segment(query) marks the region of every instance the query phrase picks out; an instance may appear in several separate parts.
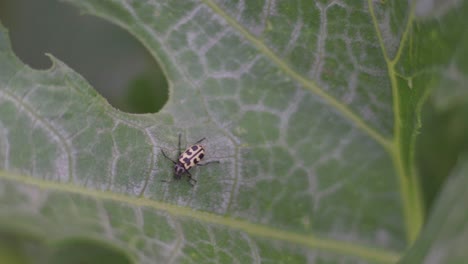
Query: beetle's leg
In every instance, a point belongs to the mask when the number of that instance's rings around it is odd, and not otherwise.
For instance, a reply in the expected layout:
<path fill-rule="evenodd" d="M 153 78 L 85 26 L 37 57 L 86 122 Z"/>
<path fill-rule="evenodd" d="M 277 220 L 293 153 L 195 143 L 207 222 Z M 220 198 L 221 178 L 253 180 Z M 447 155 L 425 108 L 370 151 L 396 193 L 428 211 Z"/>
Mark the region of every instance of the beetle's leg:
<path fill-rule="evenodd" d="M 203 141 L 204 140 L 206 139 L 204 138 L 201 139 L 194 143 L 194 145 L 195 145 Z"/>
<path fill-rule="evenodd" d="M 194 183 L 198 182 L 193 178 L 191 174 L 188 170 L 184 168 L 185 172 L 187 173 L 188 181 L 193 187 L 195 185 L 190 181 L 196 182 Z"/>
<path fill-rule="evenodd" d="M 197 166 L 203 166 L 213 163 L 220 163 L 220 161 L 216 160 L 212 161 L 210 161 L 203 163 L 197 164 Z"/>
<path fill-rule="evenodd" d="M 176 164 L 176 162 L 167 156 L 163 150 L 161 150 L 162 153 L 165 158 L 169 160 L 175 164 Z"/>
<path fill-rule="evenodd" d="M 186 169 L 184 169 L 186 168 L 182 166 L 187 174 L 188 174 L 190 178 L 192 177 L 191 173 Z"/>
<path fill-rule="evenodd" d="M 192 186 L 193 187 L 197 182 L 198 181 L 194 179 L 194 177 L 193 179 L 191 175 L 188 175 L 188 181 Z"/>

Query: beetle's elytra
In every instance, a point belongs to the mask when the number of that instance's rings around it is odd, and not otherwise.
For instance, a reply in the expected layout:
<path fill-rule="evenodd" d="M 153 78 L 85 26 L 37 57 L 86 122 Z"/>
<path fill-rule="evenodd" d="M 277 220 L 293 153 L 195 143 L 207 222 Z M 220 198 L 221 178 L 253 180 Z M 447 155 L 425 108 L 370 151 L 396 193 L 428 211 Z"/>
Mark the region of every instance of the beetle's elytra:
<path fill-rule="evenodd" d="M 205 151 L 204 147 L 200 144 L 205 138 L 201 139 L 194 144 L 189 147 L 183 152 L 181 152 L 181 136 L 179 133 L 178 150 L 178 157 L 177 162 L 168 157 L 162 149 L 161 151 L 164 157 L 171 161 L 174 165 L 174 179 L 177 180 L 181 179 L 184 174 L 187 174 L 189 183 L 193 186 L 197 181 L 194 179 L 189 171 L 192 168 L 196 166 L 203 166 L 212 163 L 219 163 L 219 161 L 210 161 L 202 164 L 198 163 L 203 159 L 205 155 Z"/>

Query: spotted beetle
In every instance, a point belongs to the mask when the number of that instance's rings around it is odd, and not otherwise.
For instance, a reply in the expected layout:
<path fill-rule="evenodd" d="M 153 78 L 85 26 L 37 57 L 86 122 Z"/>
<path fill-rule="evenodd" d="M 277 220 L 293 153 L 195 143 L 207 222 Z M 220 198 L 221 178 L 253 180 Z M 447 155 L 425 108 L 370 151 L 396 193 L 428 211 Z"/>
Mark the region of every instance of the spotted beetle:
<path fill-rule="evenodd" d="M 202 164 L 198 163 L 204 158 L 205 152 L 204 148 L 200 143 L 206 138 L 203 138 L 196 142 L 185 150 L 184 152 L 181 152 L 181 136 L 179 133 L 178 148 L 178 157 L 177 162 L 168 157 L 162 149 L 161 151 L 164 157 L 174 163 L 174 180 L 180 180 L 184 173 L 188 174 L 188 179 L 189 183 L 193 186 L 197 181 L 194 179 L 189 171 L 192 168 L 196 166 L 203 166 L 212 163 L 219 163 L 219 161 L 210 161 Z M 167 182 L 171 182 L 163 180 L 161 181 Z"/>

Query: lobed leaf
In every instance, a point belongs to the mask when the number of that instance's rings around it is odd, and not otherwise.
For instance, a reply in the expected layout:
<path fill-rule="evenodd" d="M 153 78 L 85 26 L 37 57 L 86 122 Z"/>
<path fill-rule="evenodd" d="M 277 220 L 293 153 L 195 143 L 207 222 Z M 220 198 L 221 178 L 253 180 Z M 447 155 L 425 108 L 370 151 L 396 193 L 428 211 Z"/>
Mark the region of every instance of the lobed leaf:
<path fill-rule="evenodd" d="M 5 29 L 0 29 L 0 199 L 0 220 L 7 228 L 33 235 L 60 247 L 67 241 L 75 239 L 88 240 L 108 245 L 121 252 L 132 262 L 237 263 L 279 262 L 290 263 L 394 263 L 418 234 L 424 215 L 413 157 L 420 107 L 429 91 L 428 82 L 420 78 L 433 61 L 421 62 L 414 59 L 411 38 L 419 36 L 413 27 L 426 22 L 416 22 L 413 7 L 402 1 L 303 1 L 267 2 L 239 1 L 70 1 L 84 12 L 104 18 L 125 28 L 141 41 L 162 65 L 170 84 L 170 99 L 158 114 L 132 115 L 115 110 L 76 73 L 50 54 L 54 66 L 47 71 L 35 71 L 14 57 Z M 194 169 L 192 173 L 198 182 L 194 188 L 184 182 L 163 183 L 172 176 L 172 164 L 161 155 L 162 149 L 176 156 L 178 133 L 186 145 L 206 136 L 207 160 L 221 160 L 219 164 Z"/>

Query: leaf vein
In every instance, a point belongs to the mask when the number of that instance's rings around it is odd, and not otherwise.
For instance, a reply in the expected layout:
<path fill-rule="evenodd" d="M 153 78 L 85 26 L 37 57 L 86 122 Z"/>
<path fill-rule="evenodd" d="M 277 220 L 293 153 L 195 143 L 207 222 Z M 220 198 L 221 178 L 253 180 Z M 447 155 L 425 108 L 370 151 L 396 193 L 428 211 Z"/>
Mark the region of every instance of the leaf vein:
<path fill-rule="evenodd" d="M 351 255 L 363 259 L 375 261 L 381 263 L 395 263 L 400 257 L 399 253 L 384 249 L 377 248 L 366 245 L 320 237 L 309 234 L 300 234 L 250 222 L 240 219 L 230 218 L 207 212 L 196 211 L 191 208 L 174 205 L 141 197 L 131 197 L 115 193 L 89 189 L 68 183 L 62 183 L 42 180 L 8 172 L 0 169 L 0 179 L 3 179 L 47 190 L 51 190 L 68 193 L 72 193 L 89 197 L 96 199 L 103 199 L 140 207 L 147 207 L 156 210 L 164 211 L 173 216 L 187 218 L 202 222 L 226 227 L 242 231 L 251 235 L 266 239 L 273 239 L 298 245 L 315 250 L 321 250 L 344 255 Z"/>
<path fill-rule="evenodd" d="M 391 140 L 385 137 L 367 124 L 358 116 L 346 106 L 340 102 L 335 98 L 318 87 L 316 83 L 302 76 L 290 67 L 269 48 L 261 41 L 250 33 L 232 18 L 218 6 L 210 0 L 203 0 L 213 11 L 221 16 L 234 28 L 262 52 L 267 57 L 288 75 L 303 86 L 323 99 L 327 103 L 332 106 L 346 118 L 355 124 L 359 128 L 373 139 L 389 152 L 391 152 L 392 146 Z"/>

